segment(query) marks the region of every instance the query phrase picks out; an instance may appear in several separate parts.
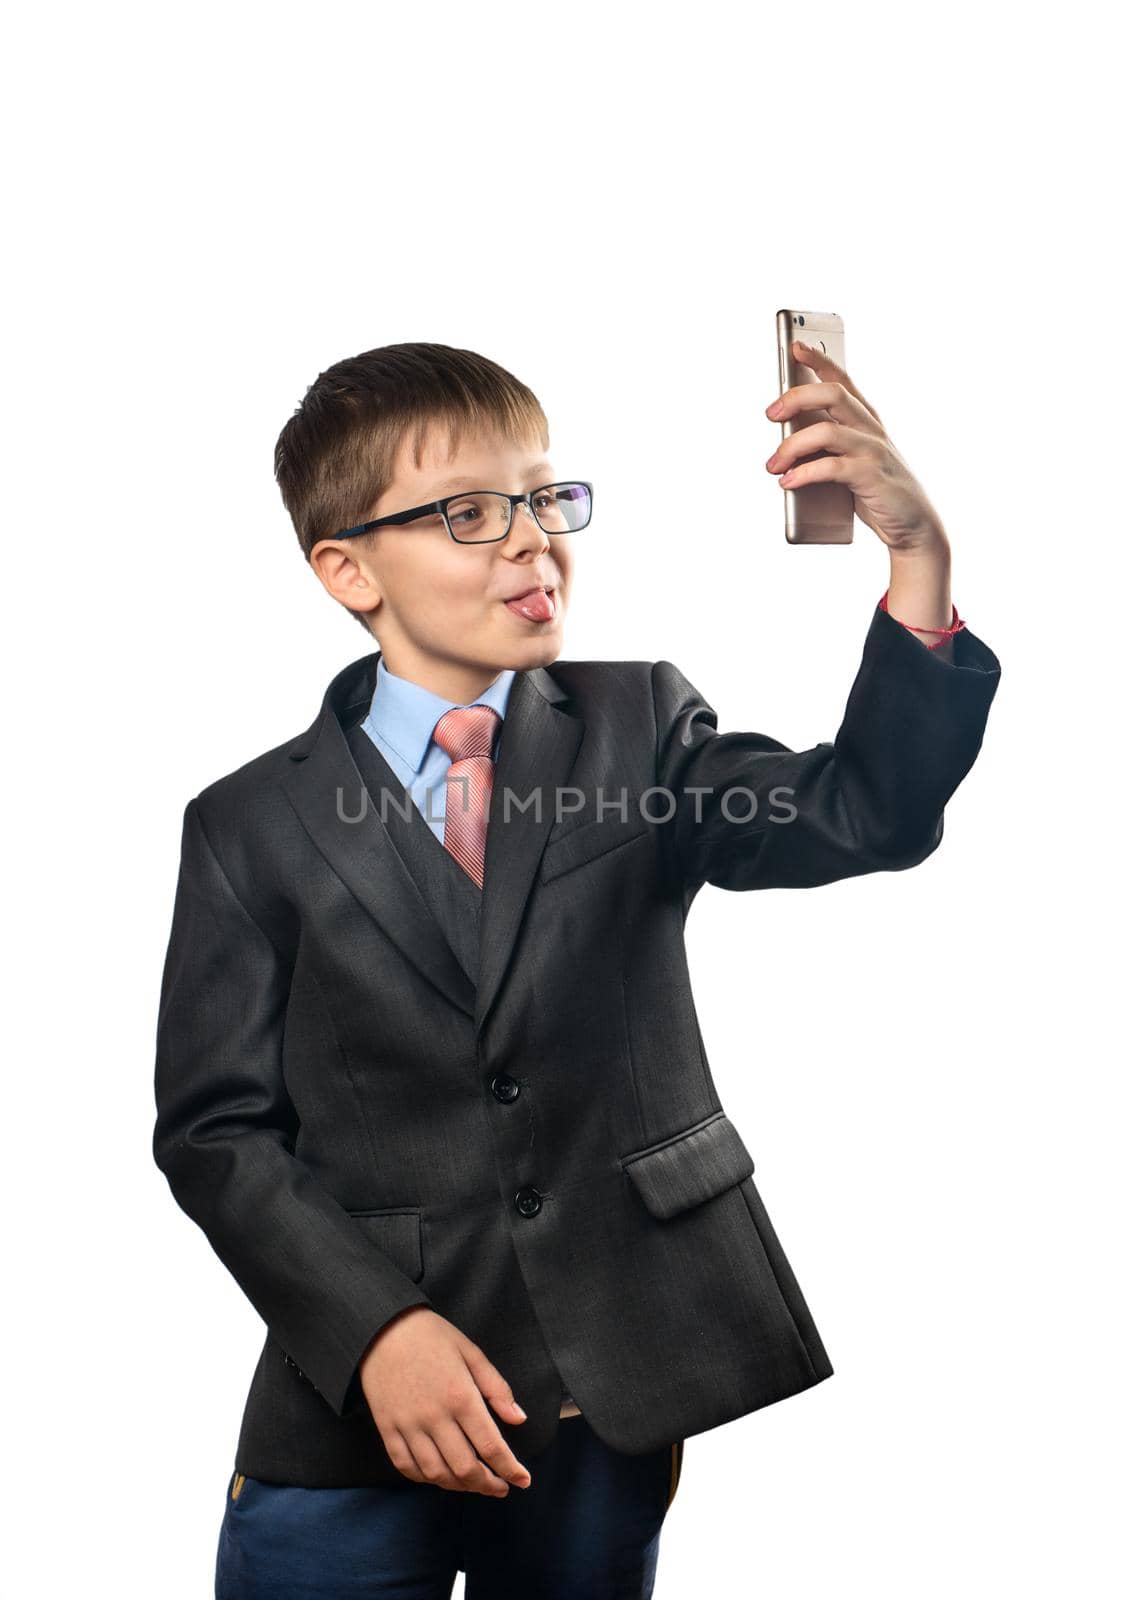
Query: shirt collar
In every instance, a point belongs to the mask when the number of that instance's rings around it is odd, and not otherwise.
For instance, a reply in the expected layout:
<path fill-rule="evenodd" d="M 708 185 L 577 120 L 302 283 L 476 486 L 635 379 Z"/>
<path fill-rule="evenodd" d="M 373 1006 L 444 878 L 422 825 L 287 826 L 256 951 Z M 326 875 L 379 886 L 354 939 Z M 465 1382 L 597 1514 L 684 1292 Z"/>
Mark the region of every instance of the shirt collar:
<path fill-rule="evenodd" d="M 460 703 L 448 700 L 412 681 L 388 671 L 380 654 L 377 665 L 376 682 L 368 718 L 373 730 L 417 773 L 421 769 L 436 723 L 444 713 Z M 504 719 L 515 673 L 515 669 L 504 669 L 471 705 L 490 705 Z"/>

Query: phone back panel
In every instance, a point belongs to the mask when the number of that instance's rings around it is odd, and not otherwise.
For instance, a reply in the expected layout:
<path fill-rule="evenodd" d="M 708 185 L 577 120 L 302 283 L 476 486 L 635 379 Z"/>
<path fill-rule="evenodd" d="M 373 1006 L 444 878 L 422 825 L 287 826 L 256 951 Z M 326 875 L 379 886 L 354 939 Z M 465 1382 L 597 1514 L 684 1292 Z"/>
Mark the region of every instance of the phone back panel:
<path fill-rule="evenodd" d="M 851 544 L 854 536 L 854 497 L 846 484 L 825 482 L 784 489 L 786 540 L 793 544 Z M 816 372 L 795 360 L 791 348 L 794 337 L 815 348 L 822 348 L 829 358 L 845 369 L 843 320 L 838 314 L 784 309 L 777 311 L 777 324 L 780 394 L 794 386 L 819 381 Z M 801 429 L 829 419 L 826 411 L 816 408 L 781 423 L 783 439 Z M 819 459 L 831 453 L 819 449 L 801 458 L 802 462 Z"/>

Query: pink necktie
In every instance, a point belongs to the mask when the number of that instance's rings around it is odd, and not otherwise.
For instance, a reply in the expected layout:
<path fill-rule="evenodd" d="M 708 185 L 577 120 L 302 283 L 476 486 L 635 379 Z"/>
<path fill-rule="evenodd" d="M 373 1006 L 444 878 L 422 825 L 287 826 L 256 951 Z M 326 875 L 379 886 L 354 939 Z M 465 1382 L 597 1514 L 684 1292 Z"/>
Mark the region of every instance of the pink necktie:
<path fill-rule="evenodd" d="M 489 801 L 493 785 L 495 762 L 492 754 L 501 722 L 500 714 L 487 704 L 451 708 L 436 723 L 432 739 L 452 758 L 447 777 L 444 836 L 444 845 L 482 890 Z"/>

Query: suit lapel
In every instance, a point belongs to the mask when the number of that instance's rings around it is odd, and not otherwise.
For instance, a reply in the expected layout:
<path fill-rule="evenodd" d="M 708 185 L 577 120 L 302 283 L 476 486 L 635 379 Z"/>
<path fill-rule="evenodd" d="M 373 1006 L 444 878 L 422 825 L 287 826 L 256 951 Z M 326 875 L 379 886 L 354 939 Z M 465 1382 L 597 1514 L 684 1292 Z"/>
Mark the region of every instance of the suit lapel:
<path fill-rule="evenodd" d="M 475 1012 L 477 1034 L 482 1030 L 510 960 L 526 904 L 550 830 L 555 822 L 556 790 L 568 782 L 584 732 L 584 720 L 559 708 L 567 696 L 545 668 L 518 673 L 512 684 L 496 770 L 487 832 L 481 912 L 480 960 Z M 512 793 L 509 819 L 505 822 L 504 789 Z M 517 807 L 539 797 L 539 816 L 533 803 L 525 813 Z"/>
<path fill-rule="evenodd" d="M 394 770 L 361 725 L 361 716 L 344 732 L 352 755 L 394 844 L 475 990 L 478 976 L 481 891 L 438 840 Z"/>
<path fill-rule="evenodd" d="M 482 899 L 479 979 L 475 988 L 397 848 L 377 805 L 361 803 L 367 791 L 348 744 L 345 727 L 371 703 L 379 652 L 351 664 L 330 683 L 317 719 L 289 746 L 290 769 L 282 781 L 285 792 L 316 847 L 359 902 L 423 974 L 457 1007 L 472 1016 L 479 1034 L 508 965 L 538 864 L 554 819 L 555 791 L 570 775 L 584 729 L 582 720 L 557 708 L 567 694 L 543 667 L 517 674 L 512 684 L 495 778 L 486 847 L 485 882 Z M 538 818 L 533 805 L 524 815 L 512 804 L 508 821 L 504 821 L 503 793 L 506 786 L 519 801 L 541 798 Z"/>
<path fill-rule="evenodd" d="M 474 1008 L 474 986 L 457 959 L 393 841 L 377 806 L 372 804 L 349 748 L 343 725 L 371 702 L 378 652 L 355 663 L 332 681 L 316 722 L 289 747 L 290 767 L 283 784 L 289 799 L 318 850 L 356 898 L 417 967 L 455 1005 L 472 1016 Z"/>

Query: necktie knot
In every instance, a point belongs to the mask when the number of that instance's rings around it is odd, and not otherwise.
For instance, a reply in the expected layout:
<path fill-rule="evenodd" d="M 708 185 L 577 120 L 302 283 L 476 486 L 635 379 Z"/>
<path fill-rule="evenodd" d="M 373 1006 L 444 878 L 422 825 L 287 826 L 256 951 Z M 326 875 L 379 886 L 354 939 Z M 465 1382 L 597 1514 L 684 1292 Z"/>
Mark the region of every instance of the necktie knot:
<path fill-rule="evenodd" d="M 445 712 L 435 725 L 433 738 L 440 748 L 448 754 L 453 762 L 481 756 L 491 759 L 501 721 L 499 713 L 492 707 L 485 705 L 474 705 L 466 707 L 455 707 Z"/>

